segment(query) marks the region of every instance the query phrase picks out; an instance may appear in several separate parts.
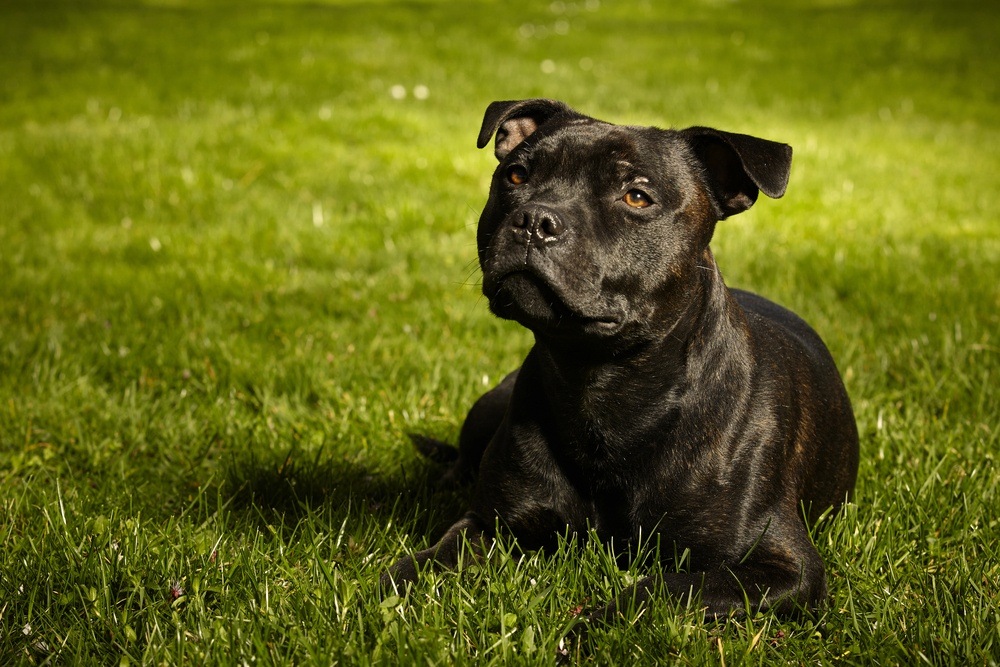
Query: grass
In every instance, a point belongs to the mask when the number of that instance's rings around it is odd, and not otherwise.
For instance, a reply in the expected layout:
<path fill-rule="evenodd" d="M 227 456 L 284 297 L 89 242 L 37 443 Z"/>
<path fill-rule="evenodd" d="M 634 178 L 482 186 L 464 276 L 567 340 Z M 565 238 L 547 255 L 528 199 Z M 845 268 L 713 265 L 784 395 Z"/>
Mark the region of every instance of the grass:
<path fill-rule="evenodd" d="M 517 364 L 531 343 L 526 332 L 490 316 L 478 291 L 473 232 L 494 162 L 473 144 L 485 105 L 495 99 L 549 95 L 610 121 L 680 126 L 704 124 L 790 142 L 797 151 L 788 195 L 720 225 L 714 247 L 728 283 L 759 291 L 799 312 L 823 334 L 844 374 L 862 433 L 862 460 L 855 502 L 814 536 L 830 572 L 831 605 L 818 620 L 791 622 L 766 614 L 744 621 L 706 625 L 698 611 L 658 600 L 633 624 L 593 634 L 587 646 L 561 657 L 586 664 L 997 664 L 1000 660 L 1000 472 L 997 468 L 1000 365 L 1000 90 L 999 10 L 990 3 L 895 0 L 877 3 L 776 0 L 751 5 L 693 0 L 668 4 L 435 2 L 77 2 L 10 0 L 0 5 L 0 545 L 0 663 L 552 664 L 573 610 L 611 597 L 641 572 L 619 570 L 604 548 L 567 542 L 555 553 L 505 556 L 425 578 L 407 599 L 378 597 L 376 577 L 395 557 L 424 545 L 460 513 L 466 492 L 433 492 L 434 467 L 420 460 L 404 436 L 410 430 L 453 440 L 473 398 Z"/>

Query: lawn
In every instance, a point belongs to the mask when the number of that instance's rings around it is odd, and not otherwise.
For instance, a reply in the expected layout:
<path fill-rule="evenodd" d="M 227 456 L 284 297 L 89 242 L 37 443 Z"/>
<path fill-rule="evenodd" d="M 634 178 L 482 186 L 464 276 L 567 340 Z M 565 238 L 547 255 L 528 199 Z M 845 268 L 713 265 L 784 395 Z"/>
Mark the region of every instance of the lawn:
<path fill-rule="evenodd" d="M 1000 5 L 976 0 L 680 2 L 266 2 L 5 0 L 0 6 L 0 664 L 552 664 L 557 658 L 585 664 L 999 664 L 1000 660 L 1000 135 Z M 830 603 L 817 618 L 791 621 L 768 614 L 716 624 L 663 598 L 614 630 L 595 630 L 584 645 L 559 646 L 576 610 L 607 600 L 642 573 L 620 569 L 605 548 L 566 541 L 556 552 L 515 556 L 505 543 L 485 562 L 423 578 L 407 597 L 380 596 L 376 578 L 395 558 L 429 544 L 461 511 L 469 490 L 434 490 L 437 467 L 420 459 L 405 435 L 411 431 L 453 441 L 471 401 L 519 363 L 532 341 L 517 325 L 492 318 L 479 291 L 474 230 L 495 161 L 474 145 L 484 108 L 493 99 L 561 98 L 585 113 L 621 123 L 707 125 L 788 142 L 796 149 L 788 195 L 720 224 L 713 245 L 727 283 L 764 294 L 802 314 L 827 340 L 851 393 L 861 434 L 862 459 L 854 502 L 814 534 L 829 573 Z"/>

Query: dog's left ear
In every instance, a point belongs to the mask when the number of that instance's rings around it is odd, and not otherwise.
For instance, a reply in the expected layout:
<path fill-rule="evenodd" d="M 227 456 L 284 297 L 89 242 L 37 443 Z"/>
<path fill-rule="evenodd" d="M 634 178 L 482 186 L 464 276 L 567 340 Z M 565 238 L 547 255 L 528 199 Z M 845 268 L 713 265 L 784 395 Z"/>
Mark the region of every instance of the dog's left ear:
<path fill-rule="evenodd" d="M 556 114 L 573 111 L 567 105 L 559 101 L 547 99 L 530 99 L 517 101 L 497 101 L 490 104 L 485 112 L 477 143 L 478 148 L 484 148 L 489 142 L 491 137 L 496 133 L 495 153 L 498 160 L 502 160 L 509 152 L 546 121 Z"/>
<path fill-rule="evenodd" d="M 705 127 L 692 127 L 680 132 L 685 137 L 703 166 L 722 219 L 749 209 L 755 202 L 760 191 L 773 198 L 783 197 L 789 178 L 792 154 L 792 149 L 789 145 L 741 134 L 725 132 Z"/>

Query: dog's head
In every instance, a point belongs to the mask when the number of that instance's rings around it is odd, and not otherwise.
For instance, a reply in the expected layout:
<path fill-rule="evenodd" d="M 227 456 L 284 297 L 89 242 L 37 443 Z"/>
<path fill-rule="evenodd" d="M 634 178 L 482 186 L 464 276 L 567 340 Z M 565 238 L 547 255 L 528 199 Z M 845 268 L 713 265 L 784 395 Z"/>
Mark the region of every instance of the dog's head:
<path fill-rule="evenodd" d="M 761 191 L 773 198 L 784 195 L 791 162 L 791 147 L 783 144 L 702 127 L 678 131 L 614 125 L 583 116 L 559 101 L 537 99 L 492 103 L 486 111 L 477 144 L 483 148 L 495 134 L 495 151 L 499 164 L 493 176 L 490 195 L 479 222 L 478 247 L 484 290 L 494 314 L 517 321 L 541 336 L 604 340 L 618 336 L 641 340 L 668 325 L 704 259 L 717 221 L 750 208 Z"/>

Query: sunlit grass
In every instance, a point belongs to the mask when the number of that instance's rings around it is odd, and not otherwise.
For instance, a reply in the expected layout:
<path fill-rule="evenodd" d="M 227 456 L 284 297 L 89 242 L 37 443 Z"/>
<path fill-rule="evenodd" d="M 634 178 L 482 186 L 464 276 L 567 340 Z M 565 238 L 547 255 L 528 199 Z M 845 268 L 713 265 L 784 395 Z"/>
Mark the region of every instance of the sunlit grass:
<path fill-rule="evenodd" d="M 988 3 L 720 3 L 691 1 L 641 7 L 608 2 L 505 3 L 369 3 L 7 2 L 0 6 L 0 663 L 551 664 L 556 656 L 596 664 L 726 663 L 995 664 L 1000 660 L 997 469 L 1000 363 L 1000 182 L 998 10 Z M 803 314 L 827 340 L 847 381 L 863 439 L 856 503 L 815 533 L 830 578 L 831 604 L 819 618 L 796 622 L 765 616 L 707 625 L 699 612 L 661 599 L 619 629 L 595 631 L 586 646 L 559 647 L 576 609 L 608 599 L 642 572 L 620 571 L 602 546 L 564 544 L 554 553 L 516 555 L 506 544 L 487 562 L 423 578 L 406 599 L 378 596 L 378 573 L 401 554 L 424 546 L 464 508 L 465 493 L 433 490 L 434 469 L 409 446 L 409 430 L 453 440 L 470 402 L 517 364 L 531 343 L 524 330 L 491 317 L 479 293 L 473 233 L 494 159 L 474 146 L 482 112 L 492 99 L 558 97 L 589 114 L 617 122 L 714 126 L 789 142 L 796 148 L 789 194 L 721 224 L 713 245 L 728 284 L 757 290 Z"/>

